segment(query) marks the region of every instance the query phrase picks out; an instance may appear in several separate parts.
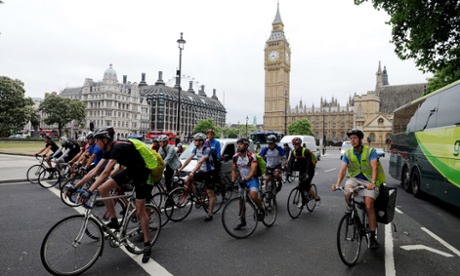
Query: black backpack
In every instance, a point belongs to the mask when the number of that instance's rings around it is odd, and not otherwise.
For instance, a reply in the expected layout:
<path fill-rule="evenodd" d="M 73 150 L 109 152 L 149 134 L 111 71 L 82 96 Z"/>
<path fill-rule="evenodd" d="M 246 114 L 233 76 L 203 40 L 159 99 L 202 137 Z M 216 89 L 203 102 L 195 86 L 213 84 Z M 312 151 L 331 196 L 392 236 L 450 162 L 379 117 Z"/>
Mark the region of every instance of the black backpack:
<path fill-rule="evenodd" d="M 382 184 L 379 190 L 379 194 L 374 203 L 375 210 L 377 221 L 380 223 L 387 224 L 393 221 L 395 212 L 397 189 L 388 187 L 384 184 Z"/>
<path fill-rule="evenodd" d="M 210 146 L 209 142 L 207 140 L 206 142 L 206 146 L 210 148 L 211 152 L 212 165 L 213 165 L 215 171 L 218 172 L 220 171 L 221 167 L 221 163 L 215 152 Z"/>

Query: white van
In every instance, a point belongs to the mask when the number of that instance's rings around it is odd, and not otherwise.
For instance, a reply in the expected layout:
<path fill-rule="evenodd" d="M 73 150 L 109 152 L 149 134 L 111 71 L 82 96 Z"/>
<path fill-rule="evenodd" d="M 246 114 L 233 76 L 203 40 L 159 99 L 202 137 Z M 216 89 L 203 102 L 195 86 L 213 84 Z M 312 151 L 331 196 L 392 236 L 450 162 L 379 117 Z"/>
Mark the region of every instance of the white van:
<path fill-rule="evenodd" d="M 342 144 L 341 148 L 340 146 L 340 159 L 342 159 L 345 154 L 346 151 L 352 147 L 351 142 L 349 141 L 344 141 Z"/>
<path fill-rule="evenodd" d="M 302 145 L 305 144 L 306 148 L 315 153 L 317 157 L 317 160 L 320 161 L 321 153 L 318 146 L 316 144 L 316 140 L 313 136 L 301 135 L 288 135 L 283 137 L 279 143 L 279 144 L 282 148 L 284 144 L 287 143 L 292 150 L 293 148 L 292 139 L 295 137 L 299 137 L 302 141 Z"/>

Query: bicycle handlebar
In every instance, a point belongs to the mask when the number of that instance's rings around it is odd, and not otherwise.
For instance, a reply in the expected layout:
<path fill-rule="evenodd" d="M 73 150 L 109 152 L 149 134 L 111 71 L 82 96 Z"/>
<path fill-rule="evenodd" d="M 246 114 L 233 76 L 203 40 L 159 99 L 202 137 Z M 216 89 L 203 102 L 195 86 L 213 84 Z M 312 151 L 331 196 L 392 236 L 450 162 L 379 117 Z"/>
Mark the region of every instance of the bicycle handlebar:
<path fill-rule="evenodd" d="M 348 190 L 348 192 L 353 192 L 357 190 L 360 190 L 367 189 L 367 187 L 362 185 L 360 185 L 356 186 L 356 187 L 352 189 L 343 187 L 339 187 L 334 190 L 335 191 L 340 190 L 344 192 L 345 194 Z"/>
<path fill-rule="evenodd" d="M 86 190 L 80 189 L 78 189 L 75 194 L 77 194 L 77 199 L 79 198 L 81 194 L 82 194 L 87 191 Z M 89 198 L 87 201 L 83 202 L 82 201 L 82 206 L 86 208 L 87 209 L 92 209 L 92 206 L 91 206 L 85 203 L 89 201 Z M 73 203 L 79 203 L 77 202 L 73 200 L 72 201 L 72 197 L 69 197 L 69 200 Z"/>

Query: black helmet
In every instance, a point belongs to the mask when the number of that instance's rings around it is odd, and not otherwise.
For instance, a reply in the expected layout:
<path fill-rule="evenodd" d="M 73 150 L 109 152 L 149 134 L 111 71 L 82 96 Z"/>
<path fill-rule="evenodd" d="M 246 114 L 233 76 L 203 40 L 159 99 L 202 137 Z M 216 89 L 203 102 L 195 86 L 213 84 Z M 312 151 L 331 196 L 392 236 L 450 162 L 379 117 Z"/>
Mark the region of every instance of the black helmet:
<path fill-rule="evenodd" d="M 352 135 L 356 135 L 361 139 L 363 139 L 364 135 L 362 131 L 357 129 L 353 129 L 347 132 L 347 136 L 350 137 Z"/>
<path fill-rule="evenodd" d="M 42 137 L 44 138 L 51 139 L 51 136 L 48 134 L 46 134 Z"/>
<path fill-rule="evenodd" d="M 239 138 L 237 141 L 237 145 L 239 143 L 243 143 L 247 145 L 249 145 L 249 140 L 246 138 Z"/>
<path fill-rule="evenodd" d="M 114 127 L 106 127 L 104 128 L 100 128 L 96 130 L 94 134 L 94 138 L 107 138 L 111 140 L 113 140 L 115 132 L 113 128 Z"/>
<path fill-rule="evenodd" d="M 276 137 L 273 135 L 269 135 L 267 138 L 267 142 L 270 143 L 275 143 L 276 141 Z"/>

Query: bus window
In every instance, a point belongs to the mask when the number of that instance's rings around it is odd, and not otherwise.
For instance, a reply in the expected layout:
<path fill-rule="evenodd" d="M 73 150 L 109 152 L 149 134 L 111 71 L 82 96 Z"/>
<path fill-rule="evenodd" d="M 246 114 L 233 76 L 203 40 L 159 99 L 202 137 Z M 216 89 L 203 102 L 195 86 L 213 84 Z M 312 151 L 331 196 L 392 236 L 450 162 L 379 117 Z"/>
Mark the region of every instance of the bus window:
<path fill-rule="evenodd" d="M 437 127 L 441 127 L 457 125 L 460 123 L 458 116 L 457 117 L 459 107 L 458 105 L 460 101 L 460 84 L 450 88 L 440 95 L 439 105 L 439 109 L 437 113 Z"/>

